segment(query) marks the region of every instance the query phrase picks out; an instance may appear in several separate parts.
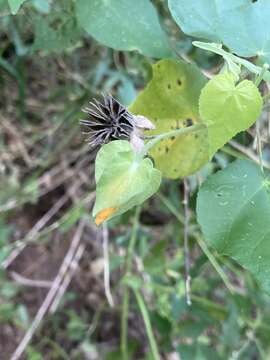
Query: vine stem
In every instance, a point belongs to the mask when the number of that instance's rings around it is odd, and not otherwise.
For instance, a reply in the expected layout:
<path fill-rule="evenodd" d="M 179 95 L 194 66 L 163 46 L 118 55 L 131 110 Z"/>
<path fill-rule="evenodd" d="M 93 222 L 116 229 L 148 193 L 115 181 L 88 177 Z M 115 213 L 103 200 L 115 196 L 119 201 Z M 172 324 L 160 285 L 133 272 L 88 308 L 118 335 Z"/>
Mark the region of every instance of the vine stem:
<path fill-rule="evenodd" d="M 124 285 L 124 290 L 122 306 L 121 323 L 121 351 L 123 360 L 128 360 L 128 316 L 129 307 L 130 291 L 127 285 Z M 140 207 L 138 206 L 136 209 L 134 219 L 131 237 L 128 247 L 126 258 L 125 271 L 125 275 L 129 275 L 131 271 L 132 261 L 132 257 L 134 250 L 137 238 L 137 232 L 139 224 Z"/>
<path fill-rule="evenodd" d="M 257 151 L 259 156 L 261 171 L 264 172 L 263 163 L 262 148 L 262 144 L 260 136 L 260 130 L 259 123 L 257 120 L 256 125 L 256 139 Z M 264 64 L 262 68 L 260 73 L 255 80 L 255 84 L 258 88 L 263 78 L 265 74 L 269 68 L 269 66 L 268 64 Z"/>
<path fill-rule="evenodd" d="M 223 270 L 218 263 L 216 259 L 209 250 L 207 246 L 203 240 L 199 235 L 194 234 L 197 241 L 197 242 L 212 265 L 223 281 L 225 285 L 231 294 L 234 294 L 235 292 L 234 288 L 231 284 L 226 274 Z"/>
<path fill-rule="evenodd" d="M 153 139 L 146 143 L 146 144 L 142 150 L 138 155 L 139 158 L 144 158 L 142 157 L 146 156 L 150 149 L 154 146 L 159 142 L 164 139 L 174 136 L 184 135 L 202 130 L 206 127 L 204 124 L 199 123 L 191 126 L 170 131 L 170 132 L 163 133 L 156 136 Z"/>
<path fill-rule="evenodd" d="M 265 74 L 268 70 L 269 69 L 269 65 L 265 63 L 261 69 L 261 70 L 256 79 L 255 80 L 255 84 L 258 88 L 260 84 L 263 79 Z"/>
<path fill-rule="evenodd" d="M 190 272 L 190 261 L 189 246 L 188 242 L 189 230 L 189 190 L 187 178 L 183 180 L 184 190 L 184 199 L 183 203 L 184 207 L 184 244 L 185 266 L 185 289 L 186 301 L 187 305 L 191 306 L 190 285 L 191 281 Z"/>
<path fill-rule="evenodd" d="M 212 254 L 203 240 L 196 231 L 190 231 L 190 234 L 195 237 L 199 245 L 206 256 L 224 283 L 226 287 L 227 287 L 231 294 L 235 294 L 235 290 L 233 286 L 230 282 L 226 274 L 219 264 L 214 255 Z M 162 195 L 163 196 L 159 196 L 159 197 L 164 204 L 178 220 L 182 223 L 184 223 L 184 219 L 181 216 L 178 211 L 170 201 Z"/>
<path fill-rule="evenodd" d="M 154 360 L 160 360 L 160 357 L 156 341 L 154 335 L 152 327 L 150 320 L 148 311 L 145 304 L 142 296 L 138 290 L 137 289 L 133 289 L 138 305 L 142 315 L 150 345 L 153 357 Z"/>
<path fill-rule="evenodd" d="M 262 173 L 264 173 L 263 158 L 262 147 L 262 143 L 260 133 L 260 125 L 258 121 L 257 121 L 255 126 L 256 128 L 256 140 L 257 154 L 258 152 L 260 166 Z"/>

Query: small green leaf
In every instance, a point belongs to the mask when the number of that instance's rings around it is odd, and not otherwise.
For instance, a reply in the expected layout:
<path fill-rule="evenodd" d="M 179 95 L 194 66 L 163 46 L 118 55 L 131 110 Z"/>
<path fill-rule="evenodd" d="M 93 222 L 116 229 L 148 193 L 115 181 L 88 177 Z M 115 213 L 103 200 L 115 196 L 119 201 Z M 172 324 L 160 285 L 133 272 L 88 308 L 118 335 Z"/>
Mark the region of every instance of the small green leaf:
<path fill-rule="evenodd" d="M 21 6 L 25 1 L 26 0 L 8 0 L 8 1 L 12 15 L 16 15 L 19 10 L 19 9 Z"/>
<path fill-rule="evenodd" d="M 158 58 L 169 57 L 172 53 L 169 47 L 165 34 L 161 28 L 155 8 L 149 0 L 92 0 L 88 1 L 82 0 L 76 0 L 76 11 L 79 22 L 83 29 L 101 43 L 109 47 L 119 50 L 129 50 L 127 51 L 137 50 L 147 56 Z"/>
<path fill-rule="evenodd" d="M 221 254 L 227 255 L 231 257 L 255 276 L 266 291 L 270 293 L 270 248 L 269 244 L 270 240 L 270 224 L 269 220 L 270 216 L 270 180 L 261 172 L 260 167 L 253 162 L 246 160 L 238 160 L 231 164 L 225 169 L 208 178 L 199 191 L 197 202 L 197 217 L 206 241 Z"/>
<path fill-rule="evenodd" d="M 106 220 L 123 213 L 133 207 L 142 203 L 156 192 L 160 186 L 161 178 L 161 173 L 153 167 L 152 161 L 148 158 L 144 159 L 138 159 L 129 142 L 121 140 L 111 142 L 103 146 L 99 151 L 96 158 L 95 172 L 96 184 L 96 202 L 93 211 L 93 215 L 97 224 L 99 224 Z"/>
<path fill-rule="evenodd" d="M 218 149 L 222 147 L 225 143 L 238 133 L 250 127 L 256 120 L 260 114 L 263 102 L 262 98 L 256 86 L 250 80 L 245 80 L 236 85 L 234 76 L 228 73 L 224 73 L 216 76 L 208 82 L 201 92 L 199 108 L 202 121 L 208 126 L 209 153 L 210 159 Z"/>
<path fill-rule="evenodd" d="M 161 134 L 178 128 L 182 128 L 200 122 L 198 114 L 198 103 L 201 89 L 206 84 L 206 79 L 195 65 L 188 64 L 178 60 L 167 59 L 157 62 L 153 67 L 153 77 L 147 86 L 139 95 L 133 104 L 129 108 L 132 113 L 146 116 L 155 124 L 156 128 L 151 134 Z M 205 164 L 208 160 L 208 152 L 207 131 L 204 129 L 195 133 L 178 136 L 163 140 L 153 147 L 150 153 L 154 159 L 156 167 L 161 170 L 164 176 L 173 179 L 186 176 L 195 172 Z"/>
<path fill-rule="evenodd" d="M 193 41 L 192 43 L 193 45 L 202 49 L 208 51 L 221 55 L 228 64 L 231 71 L 237 75 L 236 78 L 240 74 L 239 69 L 240 66 L 244 66 L 247 69 L 252 73 L 259 75 L 264 71 L 263 79 L 266 81 L 270 81 L 270 72 L 262 68 L 264 67 L 257 66 L 255 65 L 251 62 L 245 59 L 238 57 L 233 54 L 230 53 L 222 48 L 221 44 L 203 42 L 197 41 Z"/>

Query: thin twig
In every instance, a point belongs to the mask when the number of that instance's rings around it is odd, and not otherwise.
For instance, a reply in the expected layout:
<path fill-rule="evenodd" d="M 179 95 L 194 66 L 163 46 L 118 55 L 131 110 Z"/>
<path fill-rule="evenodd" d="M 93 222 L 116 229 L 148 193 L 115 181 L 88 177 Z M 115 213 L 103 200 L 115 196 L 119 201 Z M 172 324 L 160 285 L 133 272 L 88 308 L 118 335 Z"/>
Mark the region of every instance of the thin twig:
<path fill-rule="evenodd" d="M 64 170 L 62 164 L 58 165 L 49 170 L 42 175 L 37 181 L 39 190 L 37 197 L 40 198 L 48 193 L 52 191 L 62 184 L 63 182 L 68 180 L 67 175 L 63 176 Z M 20 201 L 15 198 L 10 199 L 4 204 L 0 206 L 0 212 L 5 212 L 15 208 L 21 206 L 29 201 L 27 197 Z M 84 154 L 88 151 L 88 146 L 82 148 L 82 150 L 75 152 L 67 158 L 67 164 L 75 161 L 80 156 Z M 74 172 L 70 172 L 69 177 L 74 176 Z M 78 168 L 76 171 L 78 172 Z M 49 187 L 48 185 L 49 182 Z"/>
<path fill-rule="evenodd" d="M 184 258 L 185 264 L 185 289 L 186 301 L 187 305 L 191 306 L 190 285 L 191 281 L 190 272 L 190 263 L 189 244 L 188 245 L 189 230 L 189 190 L 187 178 L 183 180 L 184 190 L 184 199 L 183 203 L 184 207 L 184 254 L 185 260 Z"/>
<path fill-rule="evenodd" d="M 1 123 L 1 124 L 9 133 L 14 139 L 14 144 L 16 144 L 16 146 L 22 157 L 24 161 L 28 167 L 32 167 L 33 165 L 33 161 L 30 156 L 28 152 L 28 150 L 25 145 L 21 138 L 20 133 L 16 127 L 10 121 L 6 121 L 4 117 L 0 115 Z"/>
<path fill-rule="evenodd" d="M 26 242 L 21 242 L 19 246 L 13 250 L 9 256 L 5 259 L 1 265 L 5 270 L 17 257 L 23 250 L 26 246 L 28 242 L 30 242 L 49 221 L 63 206 L 67 201 L 69 196 L 65 195 L 64 195 L 55 203 L 45 215 L 40 218 L 26 236 L 25 238 Z"/>
<path fill-rule="evenodd" d="M 79 224 L 70 245 L 70 247 L 64 259 L 57 275 L 53 282 L 52 286 L 48 292 L 44 301 L 38 311 L 32 323 L 25 334 L 22 340 L 12 355 L 10 360 L 17 360 L 21 357 L 27 346 L 30 342 L 35 332 L 39 326 L 43 318 L 47 312 L 51 304 L 57 293 L 62 282 L 66 272 L 71 263 L 75 253 L 80 243 L 83 231 L 85 225 L 85 221 L 83 219 Z"/>
<path fill-rule="evenodd" d="M 104 270 L 104 282 L 105 294 L 109 304 L 112 307 L 114 307 L 114 303 L 110 288 L 110 276 L 109 257 L 109 252 L 108 235 L 108 231 L 107 224 L 103 222 L 102 227 L 103 247 Z"/>
<path fill-rule="evenodd" d="M 45 288 L 49 288 L 52 286 L 52 282 L 51 281 L 41 280 L 32 279 L 26 278 L 14 271 L 13 270 L 10 274 L 13 280 L 18 283 L 24 286 L 33 287 Z"/>
<path fill-rule="evenodd" d="M 232 139 L 229 143 L 231 146 L 241 152 L 249 158 L 256 162 L 256 163 L 260 164 L 260 160 L 254 152 L 240 144 L 233 140 Z M 264 168 L 270 169 L 270 163 L 264 160 L 262 162 Z"/>
<path fill-rule="evenodd" d="M 80 244 L 70 264 L 69 268 L 57 293 L 49 310 L 50 313 L 54 313 L 57 309 L 61 300 L 69 285 L 79 265 L 79 263 L 84 252 L 85 248 L 85 243 L 81 243 L 83 244 Z"/>

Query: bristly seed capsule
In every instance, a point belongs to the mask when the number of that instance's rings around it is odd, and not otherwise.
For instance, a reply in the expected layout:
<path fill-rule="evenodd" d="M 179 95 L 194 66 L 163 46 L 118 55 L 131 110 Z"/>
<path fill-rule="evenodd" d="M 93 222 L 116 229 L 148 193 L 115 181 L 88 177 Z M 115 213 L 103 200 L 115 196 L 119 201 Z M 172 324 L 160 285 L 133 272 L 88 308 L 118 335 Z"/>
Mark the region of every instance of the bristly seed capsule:
<path fill-rule="evenodd" d="M 144 116 L 131 114 L 126 108 L 110 95 L 103 96 L 103 102 L 100 102 L 95 99 L 91 102 L 89 107 L 82 110 L 89 115 L 89 119 L 79 121 L 87 129 L 84 133 L 88 135 L 87 140 L 91 146 L 96 146 L 104 144 L 114 140 L 126 140 L 130 142 L 136 151 L 139 151 L 144 145 L 143 140 L 143 130 L 150 130 L 154 129 L 154 125 L 146 118 Z"/>

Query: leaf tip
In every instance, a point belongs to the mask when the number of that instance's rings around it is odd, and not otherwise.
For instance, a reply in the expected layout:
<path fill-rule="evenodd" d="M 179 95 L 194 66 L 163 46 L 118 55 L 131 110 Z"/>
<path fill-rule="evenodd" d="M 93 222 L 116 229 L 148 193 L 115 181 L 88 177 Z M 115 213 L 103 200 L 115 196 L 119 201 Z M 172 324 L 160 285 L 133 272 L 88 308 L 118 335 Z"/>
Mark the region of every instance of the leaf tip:
<path fill-rule="evenodd" d="M 115 207 L 111 207 L 100 211 L 95 218 L 95 222 L 98 226 L 100 225 L 105 221 L 113 214 L 116 212 L 117 208 Z"/>

